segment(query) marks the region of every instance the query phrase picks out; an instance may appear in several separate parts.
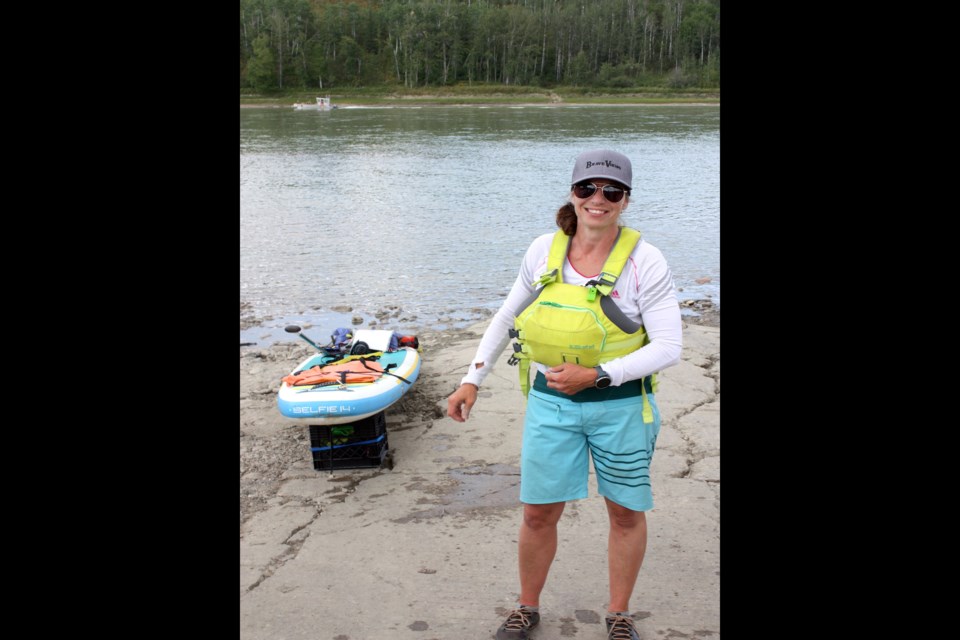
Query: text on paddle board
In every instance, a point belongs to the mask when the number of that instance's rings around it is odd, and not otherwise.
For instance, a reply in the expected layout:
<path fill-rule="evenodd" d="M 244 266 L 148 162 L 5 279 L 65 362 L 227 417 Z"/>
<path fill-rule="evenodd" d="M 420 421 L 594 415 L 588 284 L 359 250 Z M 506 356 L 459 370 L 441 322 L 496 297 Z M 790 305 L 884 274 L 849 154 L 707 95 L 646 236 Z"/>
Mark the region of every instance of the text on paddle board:
<path fill-rule="evenodd" d="M 350 413 L 354 411 L 354 407 L 351 405 L 340 405 L 338 406 L 321 406 L 316 408 L 306 407 L 292 407 L 292 412 L 295 413 L 307 414 L 330 413 Z"/>

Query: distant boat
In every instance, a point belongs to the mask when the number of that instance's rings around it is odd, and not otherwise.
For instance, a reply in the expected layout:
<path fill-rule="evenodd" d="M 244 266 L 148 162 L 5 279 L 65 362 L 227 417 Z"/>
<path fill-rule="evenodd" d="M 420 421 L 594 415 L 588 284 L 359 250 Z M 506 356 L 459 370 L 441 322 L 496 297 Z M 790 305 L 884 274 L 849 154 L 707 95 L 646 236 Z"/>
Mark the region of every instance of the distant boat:
<path fill-rule="evenodd" d="M 293 105 L 295 110 L 317 110 L 326 111 L 338 108 L 334 105 L 332 105 L 330 97 L 316 97 L 316 104 L 308 103 L 296 103 Z"/>

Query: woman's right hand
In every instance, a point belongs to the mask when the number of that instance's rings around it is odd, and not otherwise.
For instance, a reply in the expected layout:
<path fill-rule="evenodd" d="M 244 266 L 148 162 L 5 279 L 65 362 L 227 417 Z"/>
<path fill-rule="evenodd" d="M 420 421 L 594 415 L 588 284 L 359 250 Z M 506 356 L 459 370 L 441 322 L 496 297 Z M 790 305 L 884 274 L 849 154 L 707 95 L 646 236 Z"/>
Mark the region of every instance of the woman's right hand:
<path fill-rule="evenodd" d="M 448 397 L 448 416 L 459 422 L 465 422 L 469 416 L 470 411 L 477 399 L 478 391 L 478 387 L 471 383 L 464 383 Z"/>

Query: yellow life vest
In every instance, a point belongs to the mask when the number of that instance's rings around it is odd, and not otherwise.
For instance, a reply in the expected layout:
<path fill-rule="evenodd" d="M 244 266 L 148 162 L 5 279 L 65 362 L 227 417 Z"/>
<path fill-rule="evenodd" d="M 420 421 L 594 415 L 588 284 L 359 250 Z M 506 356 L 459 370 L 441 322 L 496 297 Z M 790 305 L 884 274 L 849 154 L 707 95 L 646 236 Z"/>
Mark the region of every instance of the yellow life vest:
<path fill-rule="evenodd" d="M 510 336 L 517 340 L 509 364 L 519 364 L 521 390 L 526 395 L 530 390 L 529 369 L 531 360 L 553 367 L 569 361 L 589 368 L 629 354 L 650 342 L 643 326 L 629 319 L 610 297 L 626 263 L 641 237 L 640 231 L 621 226 L 616 241 L 599 275 L 584 286 L 563 283 L 562 273 L 571 238 L 559 229 L 554 236 L 548 256 L 546 273 L 531 285 L 540 286 L 523 305 L 517 315 Z M 646 399 L 646 385 L 641 383 L 641 392 L 644 397 L 644 422 L 653 422 L 652 409 Z M 651 381 L 651 389 L 656 389 L 655 375 Z"/>

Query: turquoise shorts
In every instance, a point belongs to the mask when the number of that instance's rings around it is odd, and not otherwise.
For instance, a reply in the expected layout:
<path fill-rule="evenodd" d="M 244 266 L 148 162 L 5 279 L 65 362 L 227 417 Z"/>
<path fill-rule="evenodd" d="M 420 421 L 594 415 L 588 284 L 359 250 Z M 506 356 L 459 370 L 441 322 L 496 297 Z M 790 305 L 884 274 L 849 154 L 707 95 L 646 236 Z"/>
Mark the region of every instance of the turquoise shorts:
<path fill-rule="evenodd" d="M 654 421 L 645 425 L 642 419 L 643 397 L 637 396 L 594 402 L 577 402 L 531 389 L 528 396 L 521 452 L 521 502 L 531 504 L 557 503 L 588 497 L 589 458 L 592 457 L 599 493 L 618 504 L 635 511 L 646 511 L 653 508 L 649 466 L 652 459 L 661 420 L 654 394 L 648 392 L 647 397 L 652 406 Z"/>

